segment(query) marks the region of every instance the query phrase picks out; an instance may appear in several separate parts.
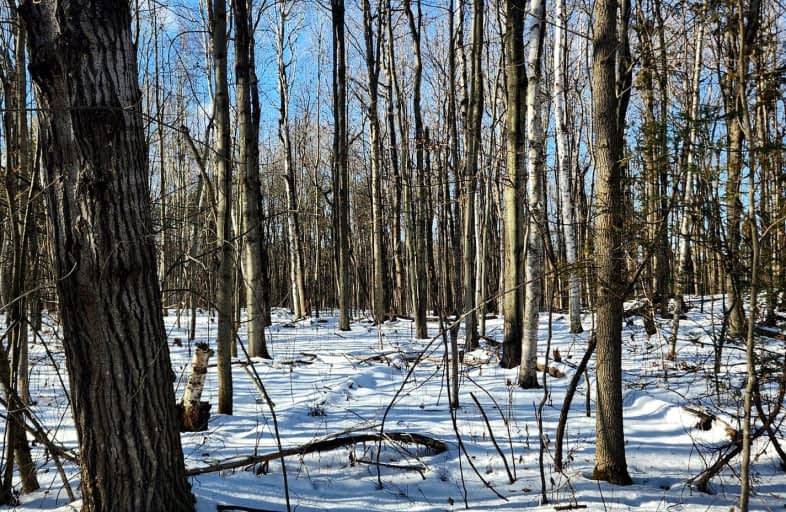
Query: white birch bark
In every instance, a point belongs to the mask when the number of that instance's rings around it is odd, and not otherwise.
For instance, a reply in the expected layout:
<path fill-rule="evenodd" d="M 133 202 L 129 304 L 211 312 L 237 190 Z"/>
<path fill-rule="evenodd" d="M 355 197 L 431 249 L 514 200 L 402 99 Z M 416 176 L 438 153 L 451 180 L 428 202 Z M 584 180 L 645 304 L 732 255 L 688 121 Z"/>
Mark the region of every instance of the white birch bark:
<path fill-rule="evenodd" d="M 573 167 L 568 140 L 568 132 L 565 88 L 566 66 L 566 32 L 567 16 L 565 10 L 565 0 L 556 0 L 555 10 L 554 45 L 554 69 L 553 94 L 557 153 L 559 173 L 562 225 L 569 276 L 568 280 L 569 290 L 569 320 L 571 333 L 579 333 L 583 331 L 581 323 L 581 309 L 580 276 L 576 267 L 577 259 L 576 234 L 571 191 L 574 187 L 572 175 Z"/>
<path fill-rule="evenodd" d="M 541 233 L 544 219 L 544 209 L 543 190 L 541 177 L 544 169 L 544 133 L 541 118 L 542 105 L 540 60 L 544 28 L 545 0 L 533 0 L 529 12 L 529 45 L 526 66 L 528 80 L 527 89 L 527 136 L 528 140 L 527 161 L 527 192 L 529 212 L 528 221 L 529 228 L 526 237 L 527 250 L 525 262 L 525 293 L 521 359 L 518 382 L 521 387 L 537 387 L 537 366 L 538 318 L 542 294 L 543 268 L 543 245 Z"/>

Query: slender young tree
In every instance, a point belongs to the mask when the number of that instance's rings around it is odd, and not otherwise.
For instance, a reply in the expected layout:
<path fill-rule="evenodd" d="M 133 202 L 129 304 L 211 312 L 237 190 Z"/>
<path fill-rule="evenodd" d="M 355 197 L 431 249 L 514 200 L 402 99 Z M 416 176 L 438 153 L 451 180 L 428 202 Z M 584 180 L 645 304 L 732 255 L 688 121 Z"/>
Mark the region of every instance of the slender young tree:
<path fill-rule="evenodd" d="M 421 52 L 422 7 L 419 0 L 417 0 L 417 14 L 412 9 L 411 0 L 403 0 L 410 29 L 414 59 L 414 78 L 412 103 L 415 133 L 415 173 L 413 182 L 415 191 L 414 198 L 410 191 L 410 222 L 412 227 L 407 238 L 410 256 L 410 282 L 414 314 L 415 332 L 417 338 L 427 338 L 426 305 L 427 276 L 425 239 L 426 233 L 426 210 L 424 170 L 424 150 L 425 140 L 421 104 L 421 87 L 423 71 Z M 409 191 L 413 188 L 409 183 Z"/>
<path fill-rule="evenodd" d="M 542 78 L 541 67 L 542 48 L 545 36 L 545 0 L 531 0 L 529 14 L 529 44 L 526 65 L 527 78 L 526 119 L 528 144 L 527 159 L 527 186 L 528 226 L 526 238 L 524 309 L 522 336 L 522 352 L 518 378 L 519 386 L 526 388 L 537 387 L 537 348 L 540 305 L 543 293 L 544 255 L 543 238 L 545 234 L 545 203 L 543 185 L 545 162 L 545 140 L 541 116 L 542 103 L 541 82 Z"/>
<path fill-rule="evenodd" d="M 278 3 L 278 12 L 279 16 L 276 28 L 276 42 L 278 73 L 279 105 L 279 138 L 284 156 L 284 178 L 287 201 L 287 244 L 288 248 L 290 292 L 293 313 L 296 319 L 302 318 L 308 315 L 305 294 L 303 259 L 300 224 L 298 213 L 298 204 L 295 169 L 290 132 L 289 111 L 289 91 L 288 64 L 285 54 L 288 44 L 287 21 L 291 7 L 290 3 L 283 1 Z"/>
<path fill-rule="evenodd" d="M 464 165 L 463 188 L 463 230 L 462 245 L 463 263 L 462 267 L 463 277 L 463 307 L 465 316 L 465 346 L 468 351 L 478 347 L 477 317 L 475 309 L 475 278 L 474 274 L 476 250 L 475 215 L 478 162 L 481 140 L 481 128 L 484 105 L 483 86 L 483 71 L 482 64 L 484 32 L 484 18 L 485 2 L 481 0 L 473 0 L 473 11 L 471 57 L 471 88 L 468 104 L 466 139 L 466 153 Z"/>
<path fill-rule="evenodd" d="M 503 292 L 504 335 L 502 365 L 506 368 L 513 368 L 521 363 L 523 311 L 523 265 L 524 243 L 523 210 L 525 145 L 524 138 L 526 103 L 525 104 L 526 76 L 524 69 L 524 54 L 523 35 L 526 0 L 505 0 L 505 40 L 507 91 L 506 118 L 506 154 L 507 176 L 503 178 L 504 218 L 503 226 L 504 234 L 504 263 Z"/>
<path fill-rule="evenodd" d="M 36 86 L 41 143 L 43 148 L 44 181 L 54 247 L 56 280 L 63 326 L 63 340 L 69 373 L 71 400 L 80 448 L 82 501 L 84 511 L 123 510 L 192 511 L 194 504 L 185 475 L 172 382 L 172 371 L 163 323 L 148 185 L 148 148 L 144 137 L 135 49 L 131 36 L 131 10 L 128 2 L 108 0 L 77 3 L 67 0 L 25 1 L 20 8 L 29 33 L 30 71 Z"/>
<path fill-rule="evenodd" d="M 626 464 L 622 408 L 622 338 L 623 294 L 627 284 L 624 275 L 624 255 L 622 249 L 623 205 L 622 180 L 623 132 L 618 110 L 620 106 L 616 88 L 615 68 L 618 58 L 617 18 L 618 0 L 596 0 L 593 11 L 593 53 L 591 69 L 594 137 L 593 154 L 596 171 L 596 188 L 597 222 L 596 226 L 597 310 L 597 370 L 596 453 L 592 478 L 626 486 L 632 483 Z M 630 10 L 622 8 L 623 23 Z"/>
<path fill-rule="evenodd" d="M 676 344 L 683 307 L 683 296 L 690 273 L 690 246 L 694 215 L 693 207 L 695 202 L 697 174 L 696 170 L 699 114 L 701 87 L 702 56 L 704 33 L 704 24 L 702 20 L 698 20 L 695 36 L 695 49 L 690 103 L 689 126 L 689 135 L 685 145 L 686 178 L 683 193 L 682 215 L 679 232 L 678 271 L 674 284 L 674 295 L 675 303 L 672 322 L 672 331 L 669 341 L 669 353 L 667 357 L 672 360 L 676 359 Z"/>
<path fill-rule="evenodd" d="M 566 102 L 566 90 L 567 28 L 568 18 L 565 6 L 565 0 L 556 0 L 555 13 L 553 71 L 553 97 L 559 179 L 560 201 L 566 262 L 568 267 L 569 320 L 571 333 L 581 333 L 583 329 L 581 321 L 581 305 L 580 274 L 577 266 L 577 251 L 572 190 L 577 186 L 573 177 L 573 164 L 568 139 L 569 135 Z"/>
<path fill-rule="evenodd" d="M 380 62 L 380 44 L 382 37 L 382 8 L 381 1 L 377 1 L 376 16 L 376 40 L 374 18 L 370 0 L 363 0 L 364 39 L 365 43 L 365 57 L 368 86 L 369 103 L 367 108 L 370 132 L 372 205 L 372 252 L 373 264 L 372 287 L 372 308 L 374 320 L 377 325 L 381 324 L 388 308 L 386 303 L 387 293 L 385 289 L 384 263 L 385 259 L 382 202 L 382 152 L 380 136 L 380 124 L 378 112 Z"/>
<path fill-rule="evenodd" d="M 213 67 L 216 141 L 215 154 L 215 175 L 217 203 L 216 214 L 216 230 L 218 273 L 215 298 L 218 320 L 216 344 L 217 348 L 218 388 L 218 413 L 223 414 L 233 414 L 233 398 L 231 354 L 234 345 L 233 332 L 233 261 L 232 220 L 232 162 L 229 95 L 228 90 L 227 29 L 226 0 L 212 0 L 211 25 L 211 39 L 213 55 Z"/>
<path fill-rule="evenodd" d="M 240 167 L 242 171 L 241 196 L 244 242 L 242 247 L 243 267 L 243 282 L 245 293 L 249 355 L 270 358 L 265 337 L 266 309 L 264 289 L 266 285 L 262 239 L 263 235 L 260 205 L 262 200 L 261 195 L 258 163 L 259 106 L 254 67 L 254 38 L 251 14 L 251 0 L 233 0 L 232 4 L 234 13 L 235 27 L 235 67 L 238 134 L 237 141 Z"/>

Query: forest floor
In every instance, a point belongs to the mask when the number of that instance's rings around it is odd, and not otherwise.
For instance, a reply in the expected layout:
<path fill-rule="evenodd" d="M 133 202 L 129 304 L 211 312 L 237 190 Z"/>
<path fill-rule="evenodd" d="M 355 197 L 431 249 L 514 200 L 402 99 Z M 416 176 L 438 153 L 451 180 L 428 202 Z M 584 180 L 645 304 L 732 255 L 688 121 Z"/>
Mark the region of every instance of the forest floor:
<path fill-rule="evenodd" d="M 428 325 L 434 340 L 413 339 L 412 322 L 403 319 L 385 323 L 379 330 L 368 320 L 355 321 L 350 332 L 339 332 L 333 317 L 292 322 L 285 310 L 275 310 L 267 338 L 274 360 L 254 360 L 254 366 L 275 406 L 282 448 L 298 447 L 316 440 L 351 434 L 377 433 L 387 408 L 384 431 L 420 434 L 444 442 L 448 449 L 440 454 L 425 446 L 386 441 L 377 460 L 377 443 L 372 441 L 285 458 L 291 510 L 409 511 L 470 509 L 479 510 L 568 510 L 572 505 L 589 510 L 729 510 L 739 500 L 738 458 L 711 481 L 712 495 L 696 491 L 689 481 L 717 459 L 719 450 L 729 446 L 728 428 L 739 428 L 745 370 L 743 345 L 728 340 L 723 355 L 718 393 L 713 375 L 714 337 L 720 326 L 721 299 L 691 299 L 691 308 L 681 325 L 676 363 L 664 360 L 671 321 L 658 319 L 659 335 L 647 336 L 641 317 L 628 318 L 623 334 L 623 394 L 627 463 L 634 485 L 622 487 L 591 480 L 595 441 L 594 356 L 589 365 L 592 387 L 588 402 L 586 380 L 582 378 L 571 407 L 564 447 L 566 467 L 560 474 L 552 468 L 555 432 L 566 389 L 585 351 L 593 317 L 585 314 L 584 334 L 569 335 L 567 317 L 555 313 L 551 320 L 551 347 L 560 351 L 562 363 L 549 362 L 565 376 L 547 378 L 548 393 L 543 410 L 545 489 L 548 505 L 541 505 L 537 411 L 544 389 L 523 390 L 515 385 L 517 369 L 505 370 L 498 365 L 499 348 L 483 340 L 481 349 L 465 354 L 461 367 L 460 406 L 452 422 L 445 381 L 443 341 L 435 321 Z M 206 431 L 182 435 L 187 469 L 194 469 L 251 455 L 277 452 L 272 415 L 240 357 L 234 368 L 234 416 L 213 415 Z M 277 511 L 286 510 L 282 464 L 279 459 L 190 478 L 199 511 L 214 511 L 225 505 Z M 55 365 L 64 374 L 62 347 L 54 327 L 43 329 L 47 344 L 31 344 L 31 393 L 35 415 L 61 444 L 76 449 L 76 435 Z M 782 510 L 786 504 L 786 475 L 770 443 L 761 438 L 754 443 L 752 510 Z M 17 510 L 76 510 L 80 502 L 69 503 L 61 479 L 50 459 L 39 445 L 34 450 L 43 490 L 21 497 Z M 166 316 L 178 399 L 185 388 L 192 346 L 187 341 L 188 317 Z M 198 317 L 196 342 L 214 343 L 216 324 L 206 313 Z M 760 337 L 759 346 L 776 359 L 772 364 L 783 365 L 784 341 Z M 718 417 L 707 431 L 695 427 L 700 419 L 686 408 L 708 411 Z M 485 330 L 489 339 L 502 340 L 502 319 L 488 319 Z M 216 403 L 215 367 L 208 374 L 204 399 Z M 76 466 L 65 464 L 65 471 L 78 498 L 79 473 Z M 541 314 L 542 357 L 549 332 L 549 314 Z M 496 450 L 483 413 L 506 460 Z M 505 463 L 516 479 L 511 484 Z M 468 455 L 462 453 L 457 432 Z"/>

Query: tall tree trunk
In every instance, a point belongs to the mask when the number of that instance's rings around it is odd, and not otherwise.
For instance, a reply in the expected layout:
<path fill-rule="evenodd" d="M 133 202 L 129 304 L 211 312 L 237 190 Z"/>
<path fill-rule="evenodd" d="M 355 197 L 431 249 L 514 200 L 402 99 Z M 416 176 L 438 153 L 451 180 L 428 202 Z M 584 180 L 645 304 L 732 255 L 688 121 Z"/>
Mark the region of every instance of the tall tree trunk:
<path fill-rule="evenodd" d="M 242 249 L 243 265 L 243 283 L 245 294 L 249 355 L 270 358 L 265 339 L 266 309 L 264 289 L 267 284 L 264 269 L 260 204 L 261 196 L 258 162 L 258 122 L 255 122 L 255 114 L 259 114 L 253 55 L 254 38 L 250 8 L 251 0 L 233 0 L 234 19 L 236 27 L 235 42 L 235 61 L 239 164 L 242 170 L 242 218 L 244 241 Z"/>
<path fill-rule="evenodd" d="M 502 367 L 512 368 L 520 364 L 522 351 L 523 303 L 524 278 L 523 273 L 524 239 L 523 216 L 525 144 L 524 145 L 526 74 L 524 70 L 524 54 L 523 35 L 526 0 L 507 0 L 505 10 L 505 40 L 507 91 L 506 120 L 506 155 L 507 177 L 503 179 L 504 215 L 504 258 L 503 301 L 504 333 Z"/>
<path fill-rule="evenodd" d="M 291 7 L 287 2 L 280 2 L 278 6 L 279 12 L 279 19 L 276 36 L 278 72 L 279 104 L 279 137 L 284 155 L 284 176 L 287 200 L 287 234 L 289 257 L 290 285 L 291 302 L 295 319 L 303 318 L 309 314 L 307 310 L 303 274 L 303 251 L 301 240 L 300 223 L 298 217 L 298 204 L 294 163 L 290 133 L 289 118 L 289 86 L 287 68 L 289 64 L 285 59 L 285 53 L 288 42 L 286 31 L 287 18 Z"/>
<path fill-rule="evenodd" d="M 581 333 L 583 329 L 581 322 L 581 309 L 580 276 L 577 266 L 577 256 L 575 218 L 571 191 L 575 187 L 573 175 L 574 171 L 568 139 L 568 125 L 565 88 L 566 72 L 567 27 L 568 17 L 565 11 L 565 0 L 556 0 L 555 25 L 554 30 L 553 95 L 560 191 L 560 202 L 565 250 L 565 259 L 568 267 L 569 321 L 571 333 Z"/>
<path fill-rule="evenodd" d="M 529 13 L 529 35 L 530 39 L 526 64 L 527 78 L 527 96 L 526 100 L 527 116 L 527 135 L 528 141 L 527 164 L 528 225 L 526 239 L 524 308 L 522 337 L 522 352 L 517 384 L 525 388 L 537 387 L 537 348 L 539 315 L 544 283 L 544 255 L 543 240 L 546 235 L 545 227 L 545 204 L 543 188 L 543 182 L 545 167 L 545 144 L 541 113 L 542 106 L 541 81 L 541 60 L 542 48 L 545 36 L 545 0 L 532 0 Z"/>
<path fill-rule="evenodd" d="M 334 157 L 333 168 L 333 222 L 335 237 L 335 256 L 339 314 L 338 328 L 343 331 L 350 330 L 350 277 L 349 232 L 350 228 L 349 213 L 349 202 L 348 141 L 346 111 L 347 104 L 345 30 L 345 11 L 344 0 L 331 0 L 333 43 L 333 101 L 334 123 L 333 152 Z"/>
<path fill-rule="evenodd" d="M 470 350 L 478 347 L 477 318 L 475 307 L 475 252 L 476 237 L 474 220 L 475 216 L 475 201 L 483 110 L 483 75 L 482 64 L 484 29 L 484 15 L 485 3 L 481 0 L 473 0 L 473 12 L 471 58 L 471 88 L 467 119 L 466 142 L 466 152 L 463 181 L 464 197 L 462 253 L 463 257 L 463 308 L 465 315 L 465 349 Z"/>
<path fill-rule="evenodd" d="M 407 240 L 410 245 L 411 263 L 410 283 L 412 291 L 415 332 L 417 338 L 427 338 L 426 305 L 427 274 L 425 242 L 426 233 L 424 175 L 424 131 L 422 118 L 421 103 L 422 64 L 421 55 L 421 23 L 422 14 L 420 1 L 417 0 L 417 15 L 413 12 L 411 0 L 405 0 L 404 4 L 411 34 L 414 59 L 413 112 L 415 135 L 415 171 L 414 179 L 409 185 L 409 190 L 415 189 L 414 197 L 410 191 L 410 199 L 409 203 L 412 228 Z"/>
<path fill-rule="evenodd" d="M 693 77 L 688 121 L 690 128 L 685 150 L 686 156 L 686 174 L 683 200 L 682 215 L 680 222 L 678 272 L 674 282 L 674 293 L 675 305 L 673 313 L 672 332 L 669 341 L 669 351 L 668 358 L 672 360 L 676 359 L 676 344 L 683 307 L 683 294 L 686 290 L 690 272 L 689 266 L 690 258 L 690 239 L 692 231 L 696 193 L 697 170 L 695 169 L 697 158 L 698 131 L 700 99 L 700 89 L 704 27 L 704 23 L 699 19 L 696 31 Z"/>
<path fill-rule="evenodd" d="M 373 264 L 372 287 L 372 310 L 375 323 L 379 326 L 383 321 L 388 308 L 386 301 L 388 295 L 385 289 L 384 263 L 385 259 L 382 202 L 382 183 L 380 125 L 378 112 L 380 43 L 382 36 L 381 30 L 383 17 L 381 10 L 381 1 L 377 3 L 376 16 L 377 21 L 376 26 L 377 40 L 374 39 L 374 26 L 370 0 L 363 0 L 364 37 L 369 99 L 368 114 L 370 129 L 371 161 L 372 227 L 372 256 Z"/>
<path fill-rule="evenodd" d="M 226 0 L 212 0 L 211 33 L 213 56 L 214 91 L 216 142 L 215 153 L 216 172 L 215 177 L 217 197 L 216 220 L 216 229 L 218 273 L 216 280 L 216 295 L 215 299 L 218 318 L 217 334 L 218 410 L 219 414 L 232 414 L 233 406 L 233 390 L 231 360 L 231 352 L 234 345 L 233 330 L 233 257 L 232 224 L 232 169 L 230 127 L 230 110 L 228 90 L 227 38 Z"/>
<path fill-rule="evenodd" d="M 162 318 L 148 185 L 149 167 L 139 102 L 135 49 L 131 44 L 130 8 L 127 2 L 92 2 L 86 5 L 62 1 L 27 1 L 20 8 L 30 34 L 31 74 L 37 86 L 41 143 L 44 148 L 45 188 L 54 239 L 56 279 L 63 323 L 63 338 L 80 453 L 83 510 L 192 511 L 195 506 L 186 481 L 172 386 L 172 371 Z"/>
<path fill-rule="evenodd" d="M 597 366 L 596 457 L 592 478 L 628 486 L 632 481 L 627 471 L 622 410 L 622 341 L 621 337 L 623 293 L 626 287 L 624 272 L 624 255 L 622 249 L 622 206 L 623 200 L 621 163 L 623 144 L 623 128 L 618 121 L 618 101 L 615 76 L 616 53 L 618 45 L 616 27 L 618 0 L 596 0 L 593 11 L 593 54 L 591 71 L 593 108 L 593 127 L 595 138 L 593 153 L 596 171 L 596 188 L 597 222 L 596 226 L 597 296 Z"/>

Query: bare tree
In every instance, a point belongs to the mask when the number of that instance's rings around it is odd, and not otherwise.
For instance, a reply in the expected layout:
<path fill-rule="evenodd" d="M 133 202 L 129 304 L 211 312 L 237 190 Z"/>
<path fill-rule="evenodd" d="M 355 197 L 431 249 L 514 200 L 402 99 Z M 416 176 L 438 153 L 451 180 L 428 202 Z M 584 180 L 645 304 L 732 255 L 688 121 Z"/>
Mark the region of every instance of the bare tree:
<path fill-rule="evenodd" d="M 624 273 L 624 257 L 622 249 L 622 181 L 623 125 L 620 121 L 615 69 L 618 58 L 617 18 L 618 0 L 596 0 L 593 11 L 593 53 L 591 75 L 593 90 L 593 124 L 595 139 L 593 148 L 596 176 L 597 222 L 596 226 L 597 310 L 597 370 L 596 452 L 593 478 L 627 486 L 632 483 L 626 464 L 622 408 L 622 341 L 621 337 L 623 295 L 627 285 Z M 622 19 L 626 27 L 629 5 L 623 0 Z"/>
<path fill-rule="evenodd" d="M 256 75 L 254 71 L 254 39 L 251 8 L 251 0 L 233 0 L 233 7 L 236 30 L 235 39 L 235 62 L 238 133 L 239 164 L 242 170 L 242 216 L 244 228 L 243 261 L 243 282 L 245 289 L 249 355 L 269 358 L 265 336 L 266 310 L 264 289 L 266 285 L 262 238 L 262 217 L 260 209 L 261 199 L 259 172 L 258 140 L 260 115 Z"/>

